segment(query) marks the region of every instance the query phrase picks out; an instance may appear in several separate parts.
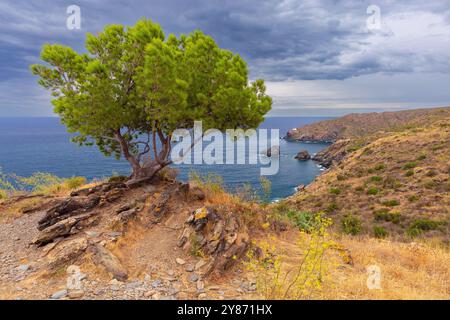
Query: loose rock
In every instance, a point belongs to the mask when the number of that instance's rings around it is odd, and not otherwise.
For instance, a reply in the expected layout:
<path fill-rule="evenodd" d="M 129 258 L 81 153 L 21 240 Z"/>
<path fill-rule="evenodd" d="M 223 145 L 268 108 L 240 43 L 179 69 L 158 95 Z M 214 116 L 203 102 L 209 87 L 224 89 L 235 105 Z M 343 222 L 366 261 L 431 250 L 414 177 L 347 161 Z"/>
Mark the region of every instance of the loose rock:
<path fill-rule="evenodd" d="M 67 296 L 68 293 L 67 290 L 63 289 L 65 290 L 61 290 L 56 292 L 51 295 L 51 299 L 53 299 L 58 300 L 56 299 L 61 299 Z"/>

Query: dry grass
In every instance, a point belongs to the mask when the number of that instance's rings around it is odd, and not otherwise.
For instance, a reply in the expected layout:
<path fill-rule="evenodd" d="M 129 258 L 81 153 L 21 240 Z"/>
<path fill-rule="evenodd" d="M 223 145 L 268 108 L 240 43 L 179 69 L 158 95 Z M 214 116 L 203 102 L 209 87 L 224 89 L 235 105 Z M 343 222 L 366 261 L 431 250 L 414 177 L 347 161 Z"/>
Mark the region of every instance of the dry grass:
<path fill-rule="evenodd" d="M 74 177 L 72 178 L 64 179 L 48 185 L 40 185 L 32 192 L 16 190 L 10 191 L 9 193 L 2 190 L 7 196 L 3 197 L 0 197 L 0 222 L 17 218 L 28 211 L 33 213 L 34 209 L 45 208 L 45 206 L 52 198 L 67 197 L 73 190 L 81 188 L 91 188 L 106 181 L 101 180 L 95 181 L 86 184 L 86 179 L 83 177 Z M 20 199 L 23 196 L 31 196 L 33 197 Z"/>
<path fill-rule="evenodd" d="M 402 243 L 363 237 L 338 236 L 332 235 L 336 243 L 329 248 L 322 262 L 326 271 L 320 289 L 309 297 L 313 299 L 342 300 L 381 299 L 396 300 L 435 299 L 450 299 L 450 250 L 437 241 L 430 241 L 417 243 Z M 298 244 L 298 233 L 288 232 L 271 240 L 271 244 L 275 247 L 279 260 L 283 263 L 286 270 L 294 268 L 300 264 L 303 258 L 302 249 Z M 368 275 L 367 266 L 379 266 L 381 273 L 381 289 L 368 290 L 367 283 Z"/>
<path fill-rule="evenodd" d="M 331 280 L 323 291 L 322 298 L 327 299 L 450 299 L 450 251 L 438 243 L 431 241 L 416 243 L 402 243 L 366 238 L 345 237 L 339 238 L 339 243 L 349 250 L 354 265 L 340 265 L 331 272 Z M 366 268 L 371 265 L 377 265 L 381 270 L 381 289 L 375 289 L 369 290 L 366 284 L 368 276 Z"/>

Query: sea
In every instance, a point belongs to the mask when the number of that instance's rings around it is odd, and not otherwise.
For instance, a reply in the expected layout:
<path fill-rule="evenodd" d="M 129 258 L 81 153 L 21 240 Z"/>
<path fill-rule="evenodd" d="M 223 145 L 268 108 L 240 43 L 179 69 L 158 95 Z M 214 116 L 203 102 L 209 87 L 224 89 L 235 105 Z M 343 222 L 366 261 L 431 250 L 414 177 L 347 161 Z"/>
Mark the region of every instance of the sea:
<path fill-rule="evenodd" d="M 105 157 L 96 147 L 78 146 L 70 141 L 71 135 L 66 130 L 57 117 L 34 118 L 0 118 L 0 171 L 6 174 L 15 174 L 21 176 L 29 176 L 37 172 L 46 172 L 61 177 L 83 176 L 90 180 L 99 179 L 113 175 L 127 175 L 131 172 L 128 163 L 122 159 L 117 160 L 113 157 Z M 265 177 L 271 181 L 271 189 L 270 200 L 275 201 L 293 194 L 297 186 L 309 184 L 315 177 L 325 170 L 312 160 L 306 161 L 298 161 L 294 157 L 301 150 L 306 150 L 312 155 L 325 148 L 329 144 L 293 142 L 280 139 L 280 148 L 279 169 L 277 174 Z M 200 175 L 212 174 L 221 176 L 226 189 L 232 192 L 242 189 L 245 185 L 250 186 L 256 190 L 260 187 L 261 164 L 219 164 L 212 165 L 200 164 L 180 164 L 171 166 L 179 170 L 178 179 L 184 181 L 188 180 L 190 172 L 195 172 Z M 328 117 L 269 117 L 260 125 L 260 129 L 280 129 L 280 137 L 284 136 L 289 129 L 332 118 Z"/>

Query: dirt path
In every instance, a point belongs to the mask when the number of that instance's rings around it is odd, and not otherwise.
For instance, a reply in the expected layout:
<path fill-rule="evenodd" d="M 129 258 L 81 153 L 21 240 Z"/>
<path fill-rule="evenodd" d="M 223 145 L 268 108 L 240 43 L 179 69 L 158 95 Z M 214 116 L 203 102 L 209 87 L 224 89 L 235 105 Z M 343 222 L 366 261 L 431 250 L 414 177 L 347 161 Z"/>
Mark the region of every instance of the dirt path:
<path fill-rule="evenodd" d="M 21 284 L 24 280 L 36 273 L 39 268 L 39 258 L 41 253 L 29 245 L 34 237 L 38 234 L 37 225 L 38 220 L 43 217 L 43 212 L 28 215 L 24 215 L 10 222 L 0 224 L 0 294 L 11 295 L 18 298 L 21 294 L 32 294 L 32 290 L 36 287 L 32 285 L 25 289 Z"/>
<path fill-rule="evenodd" d="M 187 214 L 172 215 L 170 219 L 154 225 L 147 229 L 133 229 L 118 240 L 114 252 L 120 259 L 129 272 L 129 278 L 123 282 L 111 279 L 103 273 L 89 266 L 81 265 L 82 279 L 81 283 L 82 291 L 80 296 L 70 297 L 66 287 L 68 277 L 64 269 L 51 275 L 45 274 L 43 261 L 44 251 L 30 244 L 39 233 L 36 227 L 45 212 L 38 212 L 28 215 L 23 215 L 9 222 L 0 223 L 0 299 L 7 299 L 156 299 L 245 299 L 252 298 L 254 294 L 254 286 L 244 276 L 239 268 L 222 279 L 206 280 L 201 278 L 201 271 L 207 266 L 207 261 L 187 253 L 177 246 L 177 241 Z"/>

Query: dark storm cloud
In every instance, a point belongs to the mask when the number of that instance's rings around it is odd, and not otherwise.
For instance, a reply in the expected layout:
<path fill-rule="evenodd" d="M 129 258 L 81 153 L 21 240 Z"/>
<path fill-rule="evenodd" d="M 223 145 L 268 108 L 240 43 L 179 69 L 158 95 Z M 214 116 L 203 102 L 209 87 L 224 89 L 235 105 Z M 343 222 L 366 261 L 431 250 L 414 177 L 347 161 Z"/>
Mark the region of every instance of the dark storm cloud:
<path fill-rule="evenodd" d="M 130 1 L 82 0 L 78 1 L 22 0 L 3 0 L 0 4 L 0 81 L 3 88 L 8 87 L 8 82 L 19 83 L 21 79 L 30 84 L 32 78 L 28 70 L 29 64 L 37 62 L 42 44 L 48 42 L 57 42 L 72 46 L 77 50 L 84 50 L 85 32 L 99 32 L 106 24 L 117 23 L 132 25 L 140 18 L 147 17 L 161 24 L 166 33 L 187 33 L 197 28 L 214 37 L 220 46 L 238 53 L 244 57 L 249 65 L 252 78 L 261 77 L 269 81 L 347 79 L 354 77 L 381 73 L 387 74 L 427 72 L 450 72 L 448 60 L 450 29 L 450 1 L 418 1 L 312 0 L 301 1 L 297 0 L 238 0 L 233 1 L 205 0 L 146 0 Z M 80 5 L 82 14 L 82 30 L 66 30 L 66 7 L 72 4 Z M 369 31 L 366 26 L 367 7 L 374 2 L 381 8 L 383 26 L 381 30 Z M 0 106 L 8 101 L 7 90 L 0 93 Z M 423 39 L 414 41 L 414 37 L 404 36 L 409 33 L 419 32 Z"/>

